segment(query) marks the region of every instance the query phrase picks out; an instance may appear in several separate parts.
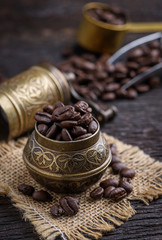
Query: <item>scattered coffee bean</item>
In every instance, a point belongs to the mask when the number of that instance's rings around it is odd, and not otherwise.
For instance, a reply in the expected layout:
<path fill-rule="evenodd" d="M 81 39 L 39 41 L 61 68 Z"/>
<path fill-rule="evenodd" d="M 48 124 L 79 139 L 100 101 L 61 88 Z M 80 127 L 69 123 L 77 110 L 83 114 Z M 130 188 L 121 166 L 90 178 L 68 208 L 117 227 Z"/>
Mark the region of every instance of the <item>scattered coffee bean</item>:
<path fill-rule="evenodd" d="M 116 188 L 113 186 L 108 186 L 108 187 L 104 189 L 104 194 L 102 195 L 106 198 L 110 198 L 110 194 L 112 191 L 113 190 Z"/>
<path fill-rule="evenodd" d="M 105 180 L 101 182 L 100 181 L 100 186 L 105 189 L 106 188 L 109 186 L 111 186 L 118 187 L 119 183 L 119 181 L 117 179 L 113 178 L 109 178 Z"/>
<path fill-rule="evenodd" d="M 110 165 L 111 167 L 114 163 L 118 163 L 121 162 L 120 158 L 115 155 L 112 155 L 112 159 Z"/>
<path fill-rule="evenodd" d="M 123 177 L 129 178 L 133 178 L 135 175 L 135 170 L 131 168 L 127 168 L 123 169 L 120 173 L 120 175 Z"/>
<path fill-rule="evenodd" d="M 102 197 L 104 192 L 104 189 L 102 187 L 98 187 L 96 188 L 90 193 L 90 197 L 94 199 L 98 199 Z"/>
<path fill-rule="evenodd" d="M 31 185 L 22 184 L 18 186 L 18 190 L 24 194 L 25 195 L 31 196 L 35 190 L 34 187 L 30 186 Z"/>
<path fill-rule="evenodd" d="M 118 187 L 116 188 L 110 192 L 109 197 L 115 201 L 119 201 L 128 195 L 127 194 L 127 193 L 125 189 L 121 187 Z"/>
<path fill-rule="evenodd" d="M 60 206 L 56 204 L 57 205 L 53 205 L 50 210 L 52 215 L 55 217 L 58 217 L 64 214 L 64 211 L 61 206 Z"/>
<path fill-rule="evenodd" d="M 39 201 L 48 201 L 52 199 L 52 197 L 47 191 L 41 190 L 39 191 L 35 191 L 32 195 L 33 199 Z"/>
<path fill-rule="evenodd" d="M 116 144 L 112 143 L 111 145 L 110 143 L 110 147 L 112 155 L 116 155 L 117 153 L 117 148 Z"/>
<path fill-rule="evenodd" d="M 70 196 L 66 196 L 60 199 L 60 204 L 64 211 L 66 215 L 71 215 L 71 216 L 76 214 L 78 212 L 79 208 L 78 203 L 78 199 L 75 198 Z"/>
<path fill-rule="evenodd" d="M 122 170 L 126 169 L 126 165 L 125 164 L 121 162 L 116 162 L 118 163 L 115 163 L 111 166 L 114 173 L 117 174 L 121 172 Z"/>
<path fill-rule="evenodd" d="M 133 187 L 129 182 L 122 178 L 119 183 L 119 186 L 125 189 L 128 194 L 132 192 L 133 188 Z"/>

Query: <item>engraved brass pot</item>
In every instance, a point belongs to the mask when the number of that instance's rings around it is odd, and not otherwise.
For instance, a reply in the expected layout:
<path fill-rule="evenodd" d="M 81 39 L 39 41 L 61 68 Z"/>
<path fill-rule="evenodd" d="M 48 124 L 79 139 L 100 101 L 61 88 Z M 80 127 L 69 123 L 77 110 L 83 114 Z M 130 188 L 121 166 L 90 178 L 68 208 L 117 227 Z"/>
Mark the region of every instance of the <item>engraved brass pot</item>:
<path fill-rule="evenodd" d="M 96 132 L 91 136 L 83 140 L 73 141 L 57 141 L 49 139 L 39 133 L 37 129 L 37 125 L 35 125 L 35 129 L 29 138 L 23 152 L 23 156 L 25 164 L 31 175 L 36 181 L 57 192 L 66 193 L 77 193 L 81 192 L 85 190 L 91 185 L 100 179 L 100 178 L 108 166 L 111 160 L 111 152 L 109 147 L 105 139 L 100 131 L 99 123 L 96 121 L 98 124 L 98 128 Z"/>

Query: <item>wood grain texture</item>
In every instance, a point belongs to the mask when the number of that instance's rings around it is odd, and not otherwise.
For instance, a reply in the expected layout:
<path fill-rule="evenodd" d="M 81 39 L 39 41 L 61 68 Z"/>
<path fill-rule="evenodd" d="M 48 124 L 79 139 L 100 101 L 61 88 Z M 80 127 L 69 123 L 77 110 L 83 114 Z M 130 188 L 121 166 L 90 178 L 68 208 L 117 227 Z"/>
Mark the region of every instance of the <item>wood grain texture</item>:
<path fill-rule="evenodd" d="M 55 65 L 61 61 L 61 52 L 63 47 L 75 44 L 75 38 L 76 32 L 80 19 L 82 6 L 89 1 L 83 0 L 78 1 L 70 0 L 38 0 L 17 0 L 13 1 L 7 0 L 0 0 L 0 32 L 1 36 L 0 41 L 0 70 L 9 77 L 13 76 L 33 65 L 45 60 L 52 61 Z M 129 100 L 115 101 L 114 104 L 119 108 L 119 114 L 114 120 L 102 126 L 102 130 L 126 143 L 130 144 L 137 145 L 148 154 L 158 160 L 162 161 L 162 87 L 139 96 L 136 100 Z M 162 239 L 162 198 L 159 198 L 147 206 L 139 202 L 131 202 L 138 213 L 130 219 L 122 226 L 117 228 L 113 231 L 103 237 L 102 240 L 124 240 L 129 239 L 154 240 L 158 240 Z M 0 240 L 38 240 L 39 238 L 30 223 L 22 219 L 22 214 L 13 206 L 7 197 L 0 197 Z M 141 1 L 139 0 L 134 1 L 124 0 L 110 0 L 108 1 L 100 1 L 113 5 L 117 5 L 127 10 L 133 21 L 162 21 L 162 4 L 161 0 L 150 1 L 146 0 Z M 125 43 L 144 35 L 142 34 L 128 34 L 125 40 Z"/>

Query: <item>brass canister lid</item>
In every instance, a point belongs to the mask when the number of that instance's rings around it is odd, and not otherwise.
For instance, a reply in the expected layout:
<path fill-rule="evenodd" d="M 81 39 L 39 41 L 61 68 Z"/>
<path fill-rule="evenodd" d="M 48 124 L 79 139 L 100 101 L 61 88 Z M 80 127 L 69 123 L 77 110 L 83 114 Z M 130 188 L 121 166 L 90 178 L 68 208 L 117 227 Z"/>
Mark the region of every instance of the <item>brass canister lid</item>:
<path fill-rule="evenodd" d="M 49 104 L 53 104 L 57 101 L 63 101 L 66 105 L 70 100 L 70 90 L 67 81 L 62 73 L 58 69 L 53 66 L 48 64 L 45 64 L 40 66 L 34 66 L 27 70 L 12 78 L 5 82 L 0 85 L 0 103 L 1 111 L 6 118 L 9 130 L 8 139 L 14 138 L 19 136 L 33 128 L 35 123 L 34 116 L 36 112 L 42 110 L 43 106 Z"/>

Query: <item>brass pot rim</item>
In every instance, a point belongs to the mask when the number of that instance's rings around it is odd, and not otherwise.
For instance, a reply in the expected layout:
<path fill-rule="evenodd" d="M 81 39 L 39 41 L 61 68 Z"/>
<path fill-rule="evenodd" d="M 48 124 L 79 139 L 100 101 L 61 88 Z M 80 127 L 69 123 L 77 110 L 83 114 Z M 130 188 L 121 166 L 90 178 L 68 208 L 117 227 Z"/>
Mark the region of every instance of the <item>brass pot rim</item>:
<path fill-rule="evenodd" d="M 118 25 L 106 23 L 103 22 L 95 19 L 96 18 L 91 17 L 89 13 L 88 15 L 88 10 L 99 7 L 103 9 L 111 9 L 111 6 L 108 5 L 103 3 L 95 2 L 92 2 L 88 3 L 83 7 L 82 12 L 83 15 L 88 21 L 97 26 L 108 30 L 121 31 L 128 31 L 130 28 L 130 22 L 127 15 L 125 13 L 126 20 L 126 24 Z"/>
<path fill-rule="evenodd" d="M 83 139 L 75 141 L 60 141 L 51 139 L 44 136 L 40 133 L 39 132 L 37 128 L 37 123 L 35 123 L 35 138 L 37 142 L 47 148 L 49 148 L 53 150 L 66 151 L 75 151 L 80 150 L 83 148 L 83 144 L 87 148 L 96 142 L 96 139 L 98 139 L 100 132 L 100 125 L 98 121 L 93 116 L 93 118 L 96 122 L 98 126 L 98 127 L 95 133 L 85 139 Z"/>
<path fill-rule="evenodd" d="M 28 169 L 29 169 L 37 174 L 39 173 L 42 176 L 47 177 L 51 179 L 60 180 L 68 181 L 75 180 L 82 180 L 97 174 L 105 170 L 109 164 L 111 160 L 112 155 L 111 154 L 110 147 L 109 149 L 109 154 L 106 161 L 100 166 L 98 168 L 91 170 L 87 172 L 74 174 L 68 173 L 70 174 L 60 174 L 47 172 L 35 166 L 29 162 L 26 158 L 25 154 L 23 152 L 23 158 Z"/>

